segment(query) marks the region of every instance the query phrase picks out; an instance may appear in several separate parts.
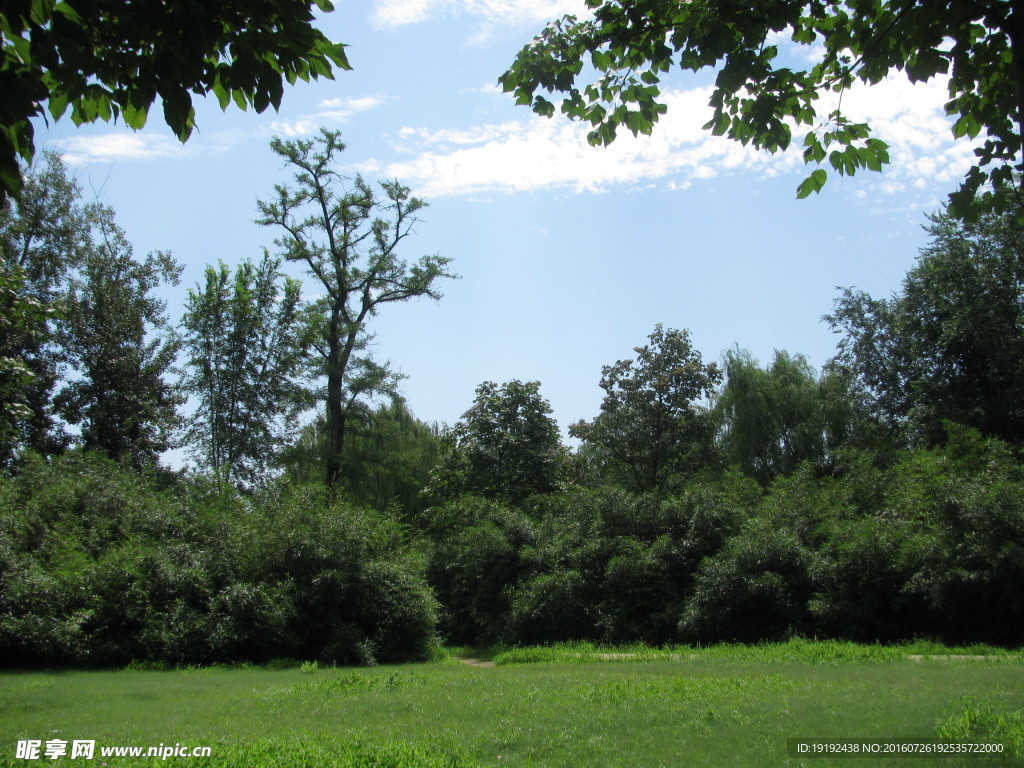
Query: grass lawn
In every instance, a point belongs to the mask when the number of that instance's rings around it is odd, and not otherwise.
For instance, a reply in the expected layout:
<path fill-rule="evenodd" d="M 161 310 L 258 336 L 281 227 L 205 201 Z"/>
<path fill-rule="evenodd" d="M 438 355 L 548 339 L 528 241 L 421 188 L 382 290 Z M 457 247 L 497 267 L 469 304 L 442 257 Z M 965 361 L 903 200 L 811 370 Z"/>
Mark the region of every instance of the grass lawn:
<path fill-rule="evenodd" d="M 1024 654 L 961 648 L 958 654 L 932 647 L 888 649 L 797 641 L 782 645 L 656 651 L 578 646 L 498 653 L 493 667 L 469 666 L 449 655 L 433 663 L 369 668 L 220 668 L 167 671 L 99 671 L 11 672 L 0 675 L 0 766 L 132 766 L 167 765 L 313 768 L 317 766 L 471 767 L 476 766 L 827 766 L 908 765 L 913 766 L 1024 765 L 1022 759 L 902 758 L 893 759 L 797 758 L 787 754 L 788 738 L 998 740 L 1024 756 Z M 95 759 L 17 759 L 16 743 L 26 739 L 96 740 Z M 103 746 L 162 745 L 210 746 L 208 758 L 100 757 Z"/>

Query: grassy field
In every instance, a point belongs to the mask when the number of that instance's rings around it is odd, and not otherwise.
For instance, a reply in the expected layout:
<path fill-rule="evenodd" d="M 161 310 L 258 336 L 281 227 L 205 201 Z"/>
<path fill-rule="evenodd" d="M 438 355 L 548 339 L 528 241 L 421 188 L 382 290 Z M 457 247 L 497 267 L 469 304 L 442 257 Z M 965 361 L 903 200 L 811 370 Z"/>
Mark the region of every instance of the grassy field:
<path fill-rule="evenodd" d="M 313 768 L 317 766 L 445 767 L 500 766 L 823 766 L 908 765 L 915 766 L 1024 765 L 1023 759 L 901 758 L 895 759 L 795 758 L 787 753 L 787 738 L 995 740 L 1024 757 L 1024 655 L 985 648 L 947 649 L 929 645 L 889 648 L 796 641 L 777 645 L 699 649 L 596 648 L 584 645 L 474 653 L 467 649 L 450 650 L 433 663 L 360 669 L 283 665 L 279 668 L 29 672 L 0 674 L 0 765 L 123 766 L 175 765 Z M 18 740 L 96 740 L 95 759 L 17 759 Z M 210 746 L 210 758 L 100 757 L 103 746 L 154 746 L 161 745 Z M 490 657 L 495 666 L 469 666 L 456 656 Z"/>

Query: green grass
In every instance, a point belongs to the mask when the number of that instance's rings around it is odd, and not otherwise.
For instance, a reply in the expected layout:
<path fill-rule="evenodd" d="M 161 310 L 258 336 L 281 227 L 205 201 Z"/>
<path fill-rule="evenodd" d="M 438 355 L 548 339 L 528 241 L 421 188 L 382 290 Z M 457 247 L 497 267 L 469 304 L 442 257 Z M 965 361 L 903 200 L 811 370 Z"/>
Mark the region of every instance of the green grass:
<path fill-rule="evenodd" d="M 992 658 L 987 660 L 1024 662 L 1024 653 L 986 645 L 951 647 L 928 641 L 918 641 L 897 645 L 869 645 L 840 641 L 823 641 L 795 638 L 786 642 L 753 645 L 723 644 L 706 647 L 685 646 L 656 648 L 640 645 L 610 647 L 584 642 L 522 648 L 487 649 L 483 652 L 487 658 L 493 658 L 498 665 L 541 663 L 577 663 L 698 659 L 723 661 L 736 660 L 768 662 L 804 662 L 895 661 L 918 660 L 917 657 L 937 657 L 953 660 L 961 656 L 983 656 Z"/>
<path fill-rule="evenodd" d="M 271 668 L 36 672 L 0 674 L 0 767 L 37 765 L 131 767 L 164 765 L 315 768 L 330 766 L 379 766 L 383 768 L 475 768 L 479 766 L 823 766 L 908 765 L 916 766 L 1021 765 L 1024 761 L 913 758 L 901 761 L 790 758 L 785 745 L 788 738 L 833 738 L 999 740 L 1024 755 L 1024 656 L 990 649 L 949 649 L 923 644 L 896 648 L 795 641 L 776 645 L 670 649 L 600 648 L 580 644 L 539 649 L 461 649 L 440 653 L 434 663 L 354 669 L 278 663 Z M 210 758 L 59 760 L 15 760 L 18 739 L 96 739 L 98 746 L 180 744 L 211 747 Z M 500 663 L 494 668 L 468 667 L 457 656 L 491 657 Z M 978 660 L 950 656 L 998 657 Z"/>

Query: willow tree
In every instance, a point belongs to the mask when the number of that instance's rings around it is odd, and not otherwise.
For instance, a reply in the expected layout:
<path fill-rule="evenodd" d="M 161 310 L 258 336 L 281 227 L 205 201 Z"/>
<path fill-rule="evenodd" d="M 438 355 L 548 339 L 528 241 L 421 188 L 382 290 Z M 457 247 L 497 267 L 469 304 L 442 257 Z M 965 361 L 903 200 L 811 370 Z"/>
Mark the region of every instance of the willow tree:
<path fill-rule="evenodd" d="M 397 181 L 380 182 L 378 192 L 360 176 L 350 177 L 336 170 L 338 156 L 345 148 L 339 133 L 322 129 L 317 139 L 287 141 L 274 137 L 270 147 L 294 172 L 294 186 L 276 185 L 273 200 L 259 200 L 260 224 L 277 227 L 284 233 L 275 241 L 286 260 L 302 263 L 324 291 L 313 307 L 314 338 L 313 345 L 325 383 L 323 394 L 327 435 L 324 461 L 328 487 L 335 488 L 341 479 L 348 418 L 360 402 L 374 395 L 395 395 L 398 377 L 387 365 L 376 362 L 367 354 L 369 320 L 385 305 L 424 296 L 439 300 L 438 280 L 455 276 L 447 270 L 450 259 L 437 255 L 426 255 L 411 264 L 400 258 L 399 251 L 413 231 L 425 203 Z"/>
<path fill-rule="evenodd" d="M 763 484 L 791 471 L 802 461 L 824 462 L 831 451 L 845 439 L 851 415 L 851 407 L 842 377 L 831 371 L 819 377 L 804 356 L 777 350 L 772 365 L 764 368 L 746 351 L 737 349 L 726 352 L 724 364 L 726 381 L 716 401 L 715 411 L 722 424 L 721 440 L 728 459 Z"/>

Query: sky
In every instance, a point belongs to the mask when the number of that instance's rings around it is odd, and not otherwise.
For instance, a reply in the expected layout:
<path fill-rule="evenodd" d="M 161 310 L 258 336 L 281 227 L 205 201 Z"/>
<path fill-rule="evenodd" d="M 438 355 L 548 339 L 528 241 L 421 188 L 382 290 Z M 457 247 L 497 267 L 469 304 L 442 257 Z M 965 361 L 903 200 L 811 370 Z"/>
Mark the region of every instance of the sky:
<path fill-rule="evenodd" d="M 843 286 L 864 290 L 879 298 L 893 294 L 927 240 L 925 215 L 938 210 L 971 163 L 971 146 L 951 138 L 944 81 L 912 85 L 900 76 L 844 94 L 842 105 L 848 117 L 867 121 L 890 146 L 891 164 L 884 172 L 831 178 L 821 194 L 797 201 L 795 189 L 808 172 L 798 147 L 772 156 L 702 132 L 713 73 L 672 72 L 661 83 L 669 110 L 649 138 L 623 134 L 608 149 L 588 146 L 585 126 L 537 116 L 496 87 L 497 78 L 548 20 L 580 9 L 575 0 L 342 0 L 317 23 L 331 40 L 345 43 L 353 70 L 328 79 L 286 88 L 280 112 L 221 111 L 214 97 L 196 100 L 198 129 L 184 146 L 177 142 L 155 106 L 143 131 L 104 122 L 76 128 L 68 119 L 37 127 L 37 148 L 62 152 L 87 197 L 112 206 L 138 254 L 167 249 L 185 267 L 181 285 L 163 291 L 175 320 L 208 264 L 258 259 L 280 234 L 254 223 L 258 201 L 290 177 L 269 147 L 271 137 L 312 138 L 321 126 L 341 131 L 346 145 L 341 171 L 373 181 L 397 178 L 430 204 L 400 254 L 409 261 L 435 252 L 449 257 L 460 279 L 443 282 L 444 298 L 386 306 L 372 322 L 376 355 L 407 375 L 402 391 L 412 411 L 422 420 L 452 424 L 466 411 L 480 382 L 538 381 L 561 428 L 599 413 L 601 367 L 630 357 L 657 325 L 686 330 L 707 363 L 738 344 L 767 365 L 777 349 L 805 355 L 818 370 L 834 353 L 838 338 L 822 320 Z M 792 49 L 796 62 L 814 51 Z"/>

